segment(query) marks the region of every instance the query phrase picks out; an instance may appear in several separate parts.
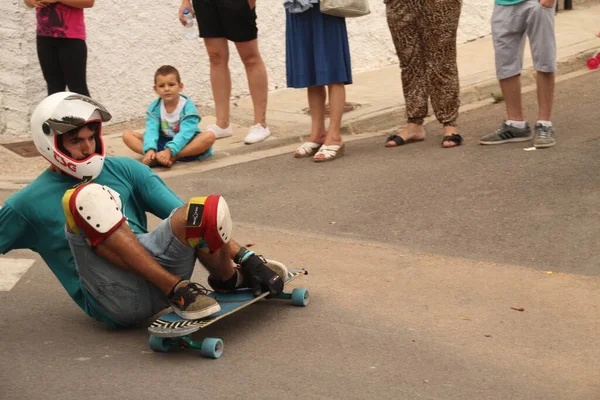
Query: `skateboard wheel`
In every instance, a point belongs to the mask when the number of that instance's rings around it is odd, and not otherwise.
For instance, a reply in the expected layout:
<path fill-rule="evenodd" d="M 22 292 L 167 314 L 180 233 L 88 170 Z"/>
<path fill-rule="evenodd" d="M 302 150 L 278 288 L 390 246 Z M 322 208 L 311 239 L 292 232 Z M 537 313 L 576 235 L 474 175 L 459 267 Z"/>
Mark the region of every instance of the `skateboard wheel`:
<path fill-rule="evenodd" d="M 221 339 L 213 338 L 207 338 L 202 341 L 201 352 L 202 356 L 209 358 L 217 359 L 221 357 L 223 353 L 224 347 L 223 341 Z"/>
<path fill-rule="evenodd" d="M 596 57 L 593 57 L 589 59 L 588 58 L 587 65 L 590 70 L 594 70 L 598 68 L 600 63 L 600 59 L 599 61 Z"/>
<path fill-rule="evenodd" d="M 306 289 L 297 288 L 293 289 L 292 294 L 291 301 L 292 299 L 292 304 L 296 306 L 305 307 L 309 304 L 310 300 L 309 291 Z"/>
<path fill-rule="evenodd" d="M 170 347 L 167 342 L 167 338 L 160 337 L 156 336 L 150 336 L 149 341 L 149 345 L 150 349 L 156 352 L 166 352 L 168 351 Z"/>

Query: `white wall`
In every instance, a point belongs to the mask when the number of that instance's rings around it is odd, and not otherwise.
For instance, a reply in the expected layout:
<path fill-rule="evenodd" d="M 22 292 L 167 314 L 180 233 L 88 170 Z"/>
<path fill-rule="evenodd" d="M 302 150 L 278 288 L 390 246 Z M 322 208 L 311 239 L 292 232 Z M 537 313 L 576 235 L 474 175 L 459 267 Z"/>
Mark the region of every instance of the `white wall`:
<path fill-rule="evenodd" d="M 187 93 L 200 105 L 212 105 L 207 59 L 202 42 L 184 39 L 182 29 L 177 18 L 179 0 L 149 1 L 97 0 L 95 6 L 85 12 L 88 35 L 88 85 L 92 96 L 107 106 L 114 116 L 113 122 L 121 122 L 143 117 L 146 106 L 155 98 L 152 89 L 154 71 L 162 64 L 172 64 L 180 70 Z M 35 11 L 25 6 L 21 0 L 2 0 L 0 6 L 0 134 L 22 134 L 26 132 L 31 109 L 45 96 L 46 87 L 38 64 L 35 42 Z M 397 61 L 385 18 L 385 7 L 382 0 L 371 0 L 372 15 L 347 21 L 354 73 L 392 64 Z M 260 49 L 267 66 L 271 90 L 285 87 L 285 17 L 281 0 L 257 0 Z M 493 0 L 464 0 L 458 42 L 462 43 L 489 34 L 489 21 L 493 5 Z M 245 72 L 231 44 L 232 98 L 248 96 Z"/>

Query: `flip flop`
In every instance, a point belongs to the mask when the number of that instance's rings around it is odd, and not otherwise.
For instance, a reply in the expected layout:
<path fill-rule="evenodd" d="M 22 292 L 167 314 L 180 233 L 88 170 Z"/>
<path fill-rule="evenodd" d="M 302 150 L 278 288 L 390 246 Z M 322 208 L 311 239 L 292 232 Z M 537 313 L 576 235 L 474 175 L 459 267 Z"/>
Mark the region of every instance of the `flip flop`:
<path fill-rule="evenodd" d="M 344 155 L 344 144 L 339 145 L 322 145 L 318 152 L 317 152 L 313 158 L 314 162 L 323 162 L 332 161 Z M 314 158 L 318 155 L 323 155 L 325 158 Z"/>
<path fill-rule="evenodd" d="M 296 158 L 300 158 L 309 157 L 316 153 L 318 150 L 322 145 L 318 143 L 314 142 L 312 142 L 306 141 L 308 142 L 303 142 L 296 150 L 294 153 L 294 157 Z"/>
<path fill-rule="evenodd" d="M 462 136 L 460 134 L 456 133 L 456 134 L 447 135 L 443 137 L 442 144 L 442 147 L 447 148 L 457 147 L 458 146 L 462 144 L 463 140 Z M 447 142 L 451 142 L 456 143 L 456 146 L 447 147 L 443 146 L 444 142 L 445 144 Z"/>
<path fill-rule="evenodd" d="M 425 140 L 423 139 L 410 139 L 406 140 L 404 139 L 400 136 L 396 134 L 391 134 L 386 140 L 386 144 L 385 147 L 397 147 L 406 144 L 413 142 L 417 142 Z M 393 146 L 387 146 L 387 142 L 392 141 L 396 144 Z"/>

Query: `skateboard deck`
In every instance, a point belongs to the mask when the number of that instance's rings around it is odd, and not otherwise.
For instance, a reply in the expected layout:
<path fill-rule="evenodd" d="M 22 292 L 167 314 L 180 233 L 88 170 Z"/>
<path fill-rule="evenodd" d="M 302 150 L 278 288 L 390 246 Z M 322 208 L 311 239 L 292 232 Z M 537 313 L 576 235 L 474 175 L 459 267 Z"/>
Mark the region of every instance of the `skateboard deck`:
<path fill-rule="evenodd" d="M 212 358 L 219 358 L 223 351 L 223 343 L 221 339 L 207 338 L 200 342 L 191 341 L 191 334 L 268 296 L 269 292 L 265 292 L 258 296 L 254 297 L 252 289 L 240 289 L 229 293 L 222 293 L 212 292 L 209 296 L 217 300 L 221 308 L 219 312 L 200 319 L 187 320 L 172 312 L 161 317 L 154 321 L 148 328 L 150 335 L 150 348 L 155 351 L 165 352 L 174 347 L 189 347 L 201 349 L 204 356 Z M 307 289 L 296 288 L 290 293 L 283 292 L 275 298 L 292 300 L 292 304 L 298 306 L 307 306 L 309 302 L 309 293 Z M 289 269 L 287 278 L 284 282 L 284 290 L 288 283 L 308 273 L 305 269 Z"/>

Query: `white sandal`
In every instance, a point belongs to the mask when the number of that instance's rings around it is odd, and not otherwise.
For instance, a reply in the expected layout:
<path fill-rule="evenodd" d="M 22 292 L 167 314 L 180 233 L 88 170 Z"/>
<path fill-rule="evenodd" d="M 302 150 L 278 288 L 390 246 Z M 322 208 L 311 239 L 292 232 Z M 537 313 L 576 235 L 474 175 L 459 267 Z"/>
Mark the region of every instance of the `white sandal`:
<path fill-rule="evenodd" d="M 315 162 L 321 162 L 332 161 L 344 155 L 344 144 L 339 145 L 322 145 L 318 152 L 317 152 L 313 158 Z M 323 158 L 316 158 L 317 155 L 323 155 Z"/>
<path fill-rule="evenodd" d="M 294 157 L 296 158 L 300 158 L 309 157 L 316 153 L 322 145 L 318 143 L 314 142 L 306 141 L 308 142 L 303 142 L 296 150 L 294 153 Z"/>

